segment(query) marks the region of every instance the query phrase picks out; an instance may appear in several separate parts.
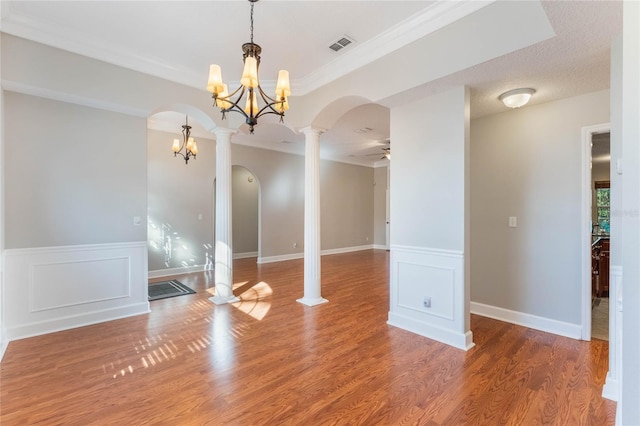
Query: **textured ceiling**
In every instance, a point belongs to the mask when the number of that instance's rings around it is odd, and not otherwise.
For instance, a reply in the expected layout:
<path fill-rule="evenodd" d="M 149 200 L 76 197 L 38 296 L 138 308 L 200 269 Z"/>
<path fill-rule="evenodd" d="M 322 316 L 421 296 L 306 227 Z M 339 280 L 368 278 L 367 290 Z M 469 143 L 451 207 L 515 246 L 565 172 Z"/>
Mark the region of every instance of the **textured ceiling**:
<path fill-rule="evenodd" d="M 241 72 L 240 45 L 248 40 L 249 5 L 246 1 L 2 1 L 2 31 L 58 47 L 196 87 L 204 86 L 209 62 L 222 64 L 224 77 L 230 80 Z M 407 45 L 436 23 L 444 25 L 491 2 L 371 1 L 285 1 L 263 0 L 255 5 L 255 39 L 263 48 L 261 76 L 274 79 L 279 67 L 291 71 L 294 89 L 304 93 L 385 54 L 390 49 Z M 502 92 L 519 87 L 534 87 L 537 91 L 529 105 L 538 104 L 608 88 L 611 39 L 622 32 L 622 6 L 620 1 L 546 1 L 541 4 L 557 36 L 413 88 L 409 93 L 383 100 L 387 107 L 463 84 L 471 88 L 471 118 L 506 111 L 497 98 Z M 371 165 L 380 158 L 376 155 L 389 135 L 389 110 L 379 105 L 366 105 L 347 113 L 321 139 L 323 157 Z M 302 137 L 282 127 L 262 124 L 259 132 L 250 137 L 240 134 L 233 141 L 291 152 L 302 152 Z M 179 129 L 184 117 L 178 114 L 165 113 L 150 120 L 150 126 L 161 128 L 168 123 Z M 337 54 L 327 47 L 344 34 L 357 42 Z M 354 131 L 368 127 L 373 130 L 362 134 Z"/>

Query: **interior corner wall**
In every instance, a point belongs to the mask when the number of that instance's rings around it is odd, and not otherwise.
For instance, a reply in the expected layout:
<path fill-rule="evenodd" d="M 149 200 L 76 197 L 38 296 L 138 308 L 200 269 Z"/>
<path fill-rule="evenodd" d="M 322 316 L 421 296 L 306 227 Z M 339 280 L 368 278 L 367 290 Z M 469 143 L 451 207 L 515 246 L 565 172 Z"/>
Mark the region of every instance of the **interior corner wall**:
<path fill-rule="evenodd" d="M 580 255 L 581 179 L 581 127 L 609 122 L 609 90 L 538 105 L 534 105 L 472 120 L 471 125 L 471 301 L 486 309 L 492 309 L 496 317 L 514 312 L 532 320 L 546 321 L 548 326 L 564 328 L 570 334 L 579 331 L 581 320 L 581 259 Z M 509 227 L 509 217 L 516 217 L 518 227 Z"/>
<path fill-rule="evenodd" d="M 372 246 L 374 237 L 373 233 L 374 229 L 373 224 L 374 213 L 372 207 L 374 203 L 374 192 L 373 183 L 374 168 L 324 160 L 320 165 L 320 192 L 321 250 L 333 250 L 354 247 Z"/>
<path fill-rule="evenodd" d="M 373 242 L 375 247 L 381 248 L 387 246 L 386 235 L 387 208 L 386 205 L 387 201 L 388 181 L 387 177 L 388 173 L 388 166 L 384 167 L 378 167 L 374 169 L 374 204 L 373 208 L 374 212 L 374 236 Z"/>
<path fill-rule="evenodd" d="M 466 87 L 457 87 L 413 103 L 391 109 L 391 138 L 394 144 L 391 171 L 391 276 L 389 324 L 429 337 L 462 349 L 473 347 L 472 334 L 468 327 L 468 296 L 466 271 L 468 210 L 469 92 Z"/>

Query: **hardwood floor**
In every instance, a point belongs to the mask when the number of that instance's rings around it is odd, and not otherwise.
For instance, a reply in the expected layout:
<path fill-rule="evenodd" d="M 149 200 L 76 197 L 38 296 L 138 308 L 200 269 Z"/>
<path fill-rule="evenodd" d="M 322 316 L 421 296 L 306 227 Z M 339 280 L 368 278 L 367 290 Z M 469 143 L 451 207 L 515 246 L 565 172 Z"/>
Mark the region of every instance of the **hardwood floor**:
<path fill-rule="evenodd" d="M 302 295 L 302 260 L 256 265 L 253 258 L 235 262 L 236 293 L 242 300 L 239 304 L 216 306 L 207 300 L 214 276 L 207 272 L 178 277 L 198 293 L 151 302 L 152 314 L 11 342 L 0 366 L 0 425 L 38 425 L 309 425 L 344 424 L 424 425 L 497 424 L 614 425 L 615 403 L 600 397 L 607 369 L 607 342 L 581 342 L 477 316 L 471 319 L 476 347 L 466 353 L 386 324 L 388 309 L 388 252 L 374 250 L 322 257 L 323 295 L 329 303 L 310 308 L 296 302 Z"/>

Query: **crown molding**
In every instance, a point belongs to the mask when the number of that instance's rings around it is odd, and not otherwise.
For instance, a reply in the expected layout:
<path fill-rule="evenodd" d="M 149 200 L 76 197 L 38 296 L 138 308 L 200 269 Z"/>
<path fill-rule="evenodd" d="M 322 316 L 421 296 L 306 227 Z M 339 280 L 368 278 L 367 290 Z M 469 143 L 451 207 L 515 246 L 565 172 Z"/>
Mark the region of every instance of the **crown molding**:
<path fill-rule="evenodd" d="M 387 55 L 452 23 L 478 10 L 491 4 L 497 0 L 464 0 L 462 1 L 437 1 L 424 9 L 367 41 L 353 47 L 349 53 L 339 57 L 297 81 L 293 86 L 296 87 L 296 95 L 302 96 L 327 84 L 353 71 Z"/>
<path fill-rule="evenodd" d="M 39 97 L 62 102 L 115 112 L 138 117 L 147 118 L 150 113 L 149 111 L 124 105 L 90 98 L 52 90 L 7 80 L 1 80 L 1 86 L 3 90 Z"/>
<path fill-rule="evenodd" d="M 201 75 L 182 67 L 166 63 L 155 57 L 136 54 L 102 40 L 88 38 L 87 34 L 34 19 L 26 15 L 18 13 L 11 4 L 16 0 L 5 0 L 2 5 L 3 9 L 9 5 L 2 17 L 2 32 L 81 55 L 150 75 L 204 90 L 207 70 L 203 70 Z"/>
<path fill-rule="evenodd" d="M 291 82 L 297 96 L 303 96 L 343 76 L 462 18 L 494 2 L 496 0 L 464 0 L 460 1 L 437 1 L 409 18 L 367 41 L 355 46 L 349 51 L 307 75 Z M 140 55 L 110 44 L 103 40 L 91 39 L 82 33 L 36 20 L 15 10 L 12 5 L 13 0 L 3 0 L 2 23 L 2 31 L 9 34 L 116 65 L 205 91 L 207 69 L 197 72 L 165 62 L 156 57 Z M 275 80 L 265 80 L 260 82 L 265 90 L 275 86 Z M 240 82 L 230 82 L 231 86 L 236 87 Z"/>

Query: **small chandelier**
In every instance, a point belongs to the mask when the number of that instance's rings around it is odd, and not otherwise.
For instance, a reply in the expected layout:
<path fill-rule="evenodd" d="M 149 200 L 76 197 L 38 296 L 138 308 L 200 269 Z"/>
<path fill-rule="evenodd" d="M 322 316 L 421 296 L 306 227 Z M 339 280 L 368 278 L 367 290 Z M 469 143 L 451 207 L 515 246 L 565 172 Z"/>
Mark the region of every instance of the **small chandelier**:
<path fill-rule="evenodd" d="M 174 156 L 180 154 L 185 161 L 186 165 L 191 157 L 195 159 L 198 152 L 197 144 L 193 137 L 190 137 L 191 128 L 188 124 L 188 116 L 186 116 L 186 121 L 185 125 L 182 125 L 183 142 L 181 144 L 179 139 L 173 139 L 172 151 L 174 152 Z M 185 149 L 185 153 L 183 155 L 182 150 Z"/>
<path fill-rule="evenodd" d="M 258 69 L 260 62 L 261 47 L 253 42 L 254 22 L 253 16 L 254 12 L 254 4 L 259 0 L 248 0 L 251 4 L 250 37 L 250 42 L 242 44 L 244 68 L 241 79 L 241 85 L 233 93 L 229 94 L 228 85 L 223 83 L 220 66 L 215 64 L 211 65 L 207 87 L 208 91 L 212 93 L 214 106 L 220 107 L 223 120 L 227 111 L 240 112 L 245 118 L 245 122 L 249 126 L 251 135 L 260 116 L 267 114 L 275 114 L 281 117 L 279 122 L 283 122 L 284 112 L 289 109 L 287 98 L 290 94 L 289 73 L 285 70 L 279 71 L 275 94 L 275 98 L 269 97 L 260 86 L 258 78 Z M 244 109 L 240 106 L 245 93 L 247 94 Z M 258 104 L 258 94 L 265 105 L 260 108 Z"/>

